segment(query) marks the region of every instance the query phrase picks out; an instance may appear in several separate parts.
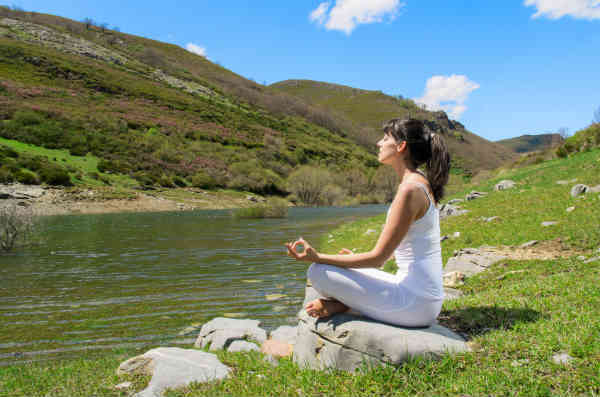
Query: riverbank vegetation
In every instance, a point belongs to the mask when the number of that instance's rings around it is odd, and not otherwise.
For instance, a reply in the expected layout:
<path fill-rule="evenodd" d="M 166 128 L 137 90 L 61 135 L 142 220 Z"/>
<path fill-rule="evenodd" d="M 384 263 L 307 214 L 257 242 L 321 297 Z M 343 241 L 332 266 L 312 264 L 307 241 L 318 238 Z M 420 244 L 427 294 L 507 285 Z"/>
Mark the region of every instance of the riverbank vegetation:
<path fill-rule="evenodd" d="M 283 218 L 287 217 L 288 211 L 288 202 L 287 200 L 275 197 L 271 197 L 265 201 L 265 202 L 251 207 L 234 209 L 232 212 L 233 218 Z"/>
<path fill-rule="evenodd" d="M 438 360 L 413 360 L 398 368 L 375 368 L 354 375 L 336 371 L 318 371 L 301 369 L 285 358 L 276 367 L 263 360 L 259 353 L 236 353 L 218 352 L 219 359 L 234 370 L 232 377 L 225 381 L 193 385 L 185 389 L 167 392 L 168 396 L 188 396 L 223 395 L 250 396 L 263 395 L 265 390 L 274 395 L 395 395 L 399 396 L 432 395 L 498 395 L 543 396 L 596 395 L 600 393 L 600 344 L 600 322 L 596 308 L 600 306 L 600 294 L 597 286 L 600 281 L 600 247 L 599 193 L 590 193 L 576 197 L 570 195 L 571 184 L 582 183 L 592 186 L 600 184 L 600 149 L 593 149 L 566 157 L 512 170 L 505 170 L 488 180 L 467 186 L 447 199 L 462 198 L 471 190 L 490 192 L 487 196 L 461 204 L 469 213 L 442 221 L 442 234 L 451 235 L 458 230 L 460 236 L 442 242 L 443 255 L 445 262 L 457 249 L 487 245 L 513 247 L 532 240 L 539 240 L 559 255 L 554 260 L 505 260 L 466 280 L 460 289 L 464 296 L 444 303 L 440 322 L 468 337 L 472 352 L 445 356 Z M 147 385 L 148 377 L 118 377 L 115 372 L 120 362 L 145 351 L 156 344 L 149 344 L 141 348 L 117 349 L 103 353 L 90 351 L 78 359 L 15 365 L 0 368 L 0 389 L 10 396 L 124 396 Z M 384 220 L 383 215 L 343 226 L 324 234 L 319 249 L 332 253 L 342 248 L 365 251 L 373 247 Z M 502 179 L 512 179 L 517 185 L 514 189 L 493 192 L 494 185 Z M 127 380 L 134 382 L 129 390 L 115 390 L 115 385 Z M 561 352 L 571 357 L 567 363 L 554 362 L 553 357 Z M 543 221 L 556 221 L 554 225 L 541 227 Z M 498 216 L 492 223 L 482 219 Z M 388 270 L 393 271 L 393 262 L 389 262 Z M 556 181 L 573 181 L 565 185 Z"/>

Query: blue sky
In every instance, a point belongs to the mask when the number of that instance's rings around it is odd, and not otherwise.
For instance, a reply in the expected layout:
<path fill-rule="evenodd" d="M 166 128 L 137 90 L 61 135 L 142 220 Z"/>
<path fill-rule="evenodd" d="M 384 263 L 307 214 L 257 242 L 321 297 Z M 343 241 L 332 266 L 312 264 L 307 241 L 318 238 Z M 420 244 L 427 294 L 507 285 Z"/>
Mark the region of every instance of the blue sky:
<path fill-rule="evenodd" d="M 175 44 L 204 52 L 208 58 L 241 75 L 268 84 L 287 79 L 307 79 L 331 82 L 412 98 L 426 104 L 429 109 L 442 108 L 476 134 L 495 140 L 531 133 L 555 132 L 562 126 L 573 132 L 588 125 L 600 103 L 600 0 L 501 0 L 491 1 L 469 0 L 414 0 L 244 1 L 232 0 L 227 2 L 176 0 L 172 4 L 154 0 L 111 0 L 97 1 L 75 0 L 0 0 L 0 4 L 19 6 L 26 10 L 55 14 L 78 20 L 88 17 L 118 27 L 121 31 Z"/>

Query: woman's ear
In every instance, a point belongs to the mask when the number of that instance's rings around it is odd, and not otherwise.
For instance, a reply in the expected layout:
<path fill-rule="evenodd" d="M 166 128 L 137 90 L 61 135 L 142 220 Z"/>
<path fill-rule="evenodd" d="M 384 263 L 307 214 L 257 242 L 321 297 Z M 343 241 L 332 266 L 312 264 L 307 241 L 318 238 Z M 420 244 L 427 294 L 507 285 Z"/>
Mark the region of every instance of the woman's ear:
<path fill-rule="evenodd" d="M 403 141 L 399 144 L 397 144 L 396 149 L 398 153 L 402 153 L 406 150 L 407 146 L 407 142 L 405 141 Z"/>

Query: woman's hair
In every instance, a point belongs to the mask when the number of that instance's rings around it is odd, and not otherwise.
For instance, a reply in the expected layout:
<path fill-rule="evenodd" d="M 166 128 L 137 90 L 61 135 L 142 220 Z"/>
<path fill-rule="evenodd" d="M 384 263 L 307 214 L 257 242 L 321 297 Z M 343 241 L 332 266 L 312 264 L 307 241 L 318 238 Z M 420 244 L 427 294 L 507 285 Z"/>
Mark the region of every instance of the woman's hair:
<path fill-rule="evenodd" d="M 384 133 L 392 136 L 397 142 L 406 141 L 409 149 L 409 160 L 415 169 L 424 164 L 426 165 L 426 176 L 433 192 L 435 202 L 438 203 L 444 197 L 444 187 L 448 181 L 450 166 L 450 157 L 444 140 L 439 133 L 433 133 L 421 120 L 413 119 L 392 119 L 384 124 L 383 129 Z"/>

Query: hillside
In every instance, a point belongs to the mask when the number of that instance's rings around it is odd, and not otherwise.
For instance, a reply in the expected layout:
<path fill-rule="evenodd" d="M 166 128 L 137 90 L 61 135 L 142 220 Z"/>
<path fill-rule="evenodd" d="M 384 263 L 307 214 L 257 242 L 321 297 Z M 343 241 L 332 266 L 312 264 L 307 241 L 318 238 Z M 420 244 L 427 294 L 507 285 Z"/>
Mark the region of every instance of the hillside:
<path fill-rule="evenodd" d="M 461 123 L 449 119 L 444 112 L 432 112 L 421 109 L 412 100 L 386 95 L 379 91 L 369 91 L 341 85 L 307 80 L 288 80 L 272 84 L 270 87 L 298 97 L 312 105 L 322 107 L 335 114 L 340 118 L 344 118 L 361 130 L 365 140 L 373 142 L 380 136 L 381 126 L 387 120 L 398 117 L 413 117 L 426 120 L 431 128 L 444 134 L 450 150 L 455 161 L 454 165 L 468 172 L 473 172 L 483 169 L 493 169 L 515 158 L 514 153 L 503 146 L 486 140 L 467 130 Z"/>
<path fill-rule="evenodd" d="M 504 146 L 517 153 L 526 153 L 536 151 L 546 150 L 560 145 L 564 140 L 559 134 L 553 133 L 547 134 L 525 134 L 518 137 L 500 140 L 495 142 Z"/>

